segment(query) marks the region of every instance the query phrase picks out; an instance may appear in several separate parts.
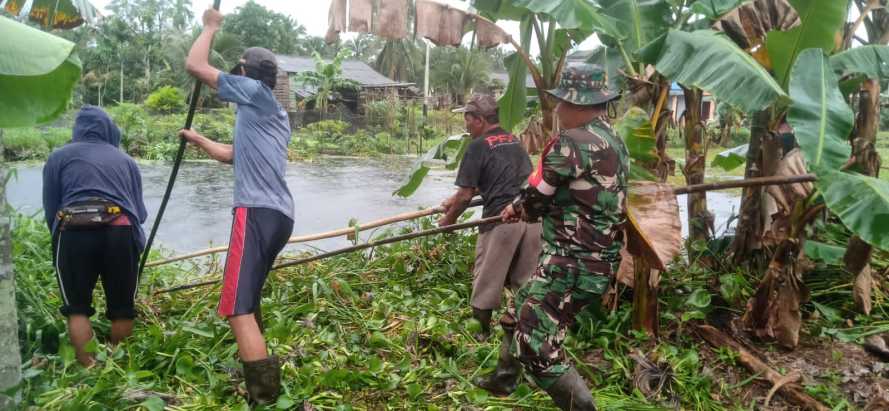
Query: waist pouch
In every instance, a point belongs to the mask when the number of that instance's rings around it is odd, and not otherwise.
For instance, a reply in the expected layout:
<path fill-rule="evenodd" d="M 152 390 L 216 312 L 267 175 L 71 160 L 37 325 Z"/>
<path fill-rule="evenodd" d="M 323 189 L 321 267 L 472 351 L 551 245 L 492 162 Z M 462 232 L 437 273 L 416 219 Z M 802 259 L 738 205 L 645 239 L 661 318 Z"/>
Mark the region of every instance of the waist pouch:
<path fill-rule="evenodd" d="M 76 203 L 70 206 L 62 208 L 58 213 L 59 225 L 59 230 L 76 229 L 84 229 L 99 228 L 110 225 L 114 220 L 124 215 L 122 211 L 121 207 L 112 202 L 102 199 L 97 198 L 81 202 Z"/>

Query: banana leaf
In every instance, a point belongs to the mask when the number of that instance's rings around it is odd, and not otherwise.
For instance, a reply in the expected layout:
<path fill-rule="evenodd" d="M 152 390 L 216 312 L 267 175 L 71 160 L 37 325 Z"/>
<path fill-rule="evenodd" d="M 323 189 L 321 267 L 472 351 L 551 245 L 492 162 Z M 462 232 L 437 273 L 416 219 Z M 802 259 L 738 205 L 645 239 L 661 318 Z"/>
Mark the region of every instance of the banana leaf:
<path fill-rule="evenodd" d="M 520 20 L 530 12 L 527 9 L 514 6 L 510 0 L 472 0 L 472 6 L 484 16 L 494 20 Z"/>
<path fill-rule="evenodd" d="M 602 31 L 614 34 L 618 31 L 617 27 L 622 23 L 608 16 L 603 15 L 589 0 L 511 0 L 512 6 L 526 9 L 533 13 L 543 14 L 551 17 L 564 29 L 580 29 Z"/>
<path fill-rule="evenodd" d="M 794 67 L 790 84 L 790 94 L 792 99 L 787 118 L 789 124 L 793 127 L 797 141 L 806 159 L 808 166 L 814 169 L 839 169 L 850 157 L 851 149 L 846 139 L 852 130 L 854 117 L 853 113 L 840 92 L 836 76 L 831 68 L 828 60 L 821 49 L 808 49 L 801 53 Z"/>
<path fill-rule="evenodd" d="M 709 20 L 716 20 L 726 14 L 746 3 L 747 3 L 753 0 L 698 0 L 691 5 L 691 10 L 695 13 L 705 16 Z"/>
<path fill-rule="evenodd" d="M 602 13 L 621 23 L 616 26 L 618 36 L 613 37 L 622 44 L 625 53 L 632 54 L 650 42 L 664 34 L 670 28 L 672 11 L 669 3 L 664 0 L 599 0 L 602 9 Z M 605 35 L 610 34 L 606 30 Z"/>
<path fill-rule="evenodd" d="M 785 88 L 790 80 L 791 70 L 798 55 L 804 50 L 811 48 L 820 48 L 830 54 L 836 47 L 836 35 L 842 28 L 846 15 L 847 2 L 835 0 L 790 0 L 791 4 L 799 14 L 800 20 L 800 25 L 786 31 L 770 31 L 766 37 L 766 46 L 776 80 Z"/>
<path fill-rule="evenodd" d="M 85 22 L 95 23 L 99 15 L 98 11 L 86 0 L 3 0 L 0 4 L 6 11 L 14 16 L 20 16 L 24 13 L 28 13 L 28 18 L 32 21 L 39 24 L 44 28 L 61 29 L 70 29 L 81 25 Z"/>
<path fill-rule="evenodd" d="M 656 140 L 649 116 L 645 111 L 637 107 L 631 107 L 624 115 L 616 125 L 615 129 L 623 140 L 629 152 L 631 158 L 635 160 L 646 161 L 657 160 L 656 145 Z"/>
<path fill-rule="evenodd" d="M 627 245 L 621 252 L 623 256 L 617 277 L 622 283 L 632 286 L 634 277 L 633 260 L 629 255 L 634 255 L 644 258 L 652 268 L 662 271 L 678 256 L 682 245 L 680 213 L 676 196 L 670 184 L 651 182 L 632 182 L 628 188 L 627 209 L 628 222 L 626 229 Z M 659 280 L 659 275 L 650 275 L 650 286 L 657 287 Z"/>
<path fill-rule="evenodd" d="M 842 78 L 850 75 L 863 74 L 872 79 L 882 79 L 889 78 L 889 46 L 877 45 L 869 45 L 850 49 L 834 55 L 830 57 L 830 62 L 831 66 L 838 76 Z"/>
<path fill-rule="evenodd" d="M 500 125 L 507 130 L 511 130 L 521 122 L 525 115 L 527 103 L 527 96 L 526 79 L 528 71 L 528 67 L 518 53 L 514 53 L 504 58 L 504 63 L 509 71 L 509 82 L 504 93 L 498 101 Z M 530 49 L 530 43 L 532 26 L 530 17 L 526 17 L 520 24 L 521 44 L 526 51 Z"/>
<path fill-rule="evenodd" d="M 872 177 L 821 168 L 816 171 L 818 175 L 816 186 L 823 195 L 825 202 L 830 210 L 839 217 L 844 225 L 872 246 L 885 250 L 889 250 L 889 182 Z"/>
<path fill-rule="evenodd" d="M 811 260 L 824 262 L 825 264 L 838 265 L 842 264 L 843 257 L 846 251 L 845 247 L 828 244 L 812 240 L 806 240 L 804 243 L 804 254 Z"/>
<path fill-rule="evenodd" d="M 745 164 L 749 145 L 745 144 L 740 146 L 721 152 L 716 155 L 711 163 L 711 167 L 718 167 L 726 171 L 731 171 Z"/>
<path fill-rule="evenodd" d="M 0 17 L 0 38 L 8 40 L 0 42 L 0 113 L 0 127 L 22 127 L 49 122 L 65 111 L 74 87 L 80 76 L 81 62 L 73 52 L 74 43 L 25 25 L 4 17 Z"/>
<path fill-rule="evenodd" d="M 605 70 L 607 77 L 607 85 L 610 90 L 625 90 L 626 79 L 623 73 L 625 66 L 625 62 L 617 48 L 607 47 L 603 45 L 596 49 L 587 60 L 586 63 L 598 64 Z"/>
<path fill-rule="evenodd" d="M 471 140 L 468 134 L 461 134 L 448 137 L 425 153 L 414 165 L 411 170 L 406 179 L 402 184 L 393 194 L 401 197 L 408 197 L 414 194 L 422 183 L 431 168 L 438 166 L 451 170 L 456 169 L 459 165 Z"/>
<path fill-rule="evenodd" d="M 759 111 L 780 99 L 786 100 L 788 96 L 767 71 L 748 54 L 742 50 L 727 37 L 711 30 L 701 30 L 690 32 L 671 30 L 666 34 L 638 51 L 642 62 L 654 65 L 661 74 L 688 87 L 697 87 L 714 95 L 717 100 L 726 102 L 747 112 Z"/>

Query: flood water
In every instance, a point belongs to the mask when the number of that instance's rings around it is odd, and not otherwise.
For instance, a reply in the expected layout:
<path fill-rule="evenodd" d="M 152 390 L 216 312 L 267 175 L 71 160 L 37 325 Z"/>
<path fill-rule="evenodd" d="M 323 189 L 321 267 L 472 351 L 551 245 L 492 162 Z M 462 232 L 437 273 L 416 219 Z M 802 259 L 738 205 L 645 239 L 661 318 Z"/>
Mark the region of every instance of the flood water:
<path fill-rule="evenodd" d="M 417 209 L 436 206 L 453 191 L 454 171 L 432 170 L 421 187 L 412 197 L 405 199 L 391 195 L 411 168 L 413 160 L 408 158 L 361 159 L 324 157 L 313 162 L 289 163 L 286 178 L 295 202 L 294 235 L 311 234 L 346 227 L 350 219 L 365 222 Z M 226 244 L 229 236 L 233 185 L 233 172 L 230 166 L 213 162 L 196 161 L 183 163 L 155 243 L 178 254 Z M 26 214 L 38 213 L 41 208 L 42 183 L 41 164 L 17 167 L 17 175 L 7 187 L 7 198 L 13 207 Z M 144 193 L 150 219 L 145 225 L 146 233 L 152 225 L 163 195 L 171 167 L 170 163 L 140 162 L 143 177 Z M 724 232 L 726 222 L 739 206 L 739 198 L 730 194 L 712 192 L 708 194 L 708 207 L 716 216 L 717 232 Z M 338 238 L 288 246 L 290 250 L 311 249 L 329 250 L 348 244 L 346 239 Z M 685 213 L 685 196 L 678 198 L 683 217 Z M 683 220 L 683 233 L 687 233 L 687 225 Z"/>

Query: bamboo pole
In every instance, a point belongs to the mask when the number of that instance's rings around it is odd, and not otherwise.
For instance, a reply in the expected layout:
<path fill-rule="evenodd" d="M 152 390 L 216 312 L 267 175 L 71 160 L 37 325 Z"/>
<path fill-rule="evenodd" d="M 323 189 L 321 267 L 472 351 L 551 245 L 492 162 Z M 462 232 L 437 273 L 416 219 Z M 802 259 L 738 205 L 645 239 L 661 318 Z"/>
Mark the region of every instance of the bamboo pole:
<path fill-rule="evenodd" d="M 795 176 L 777 176 L 754 178 L 744 180 L 728 181 L 680 187 L 674 190 L 674 194 L 678 195 L 699 192 L 756 186 L 790 184 L 815 181 L 816 177 L 812 174 Z M 411 220 L 443 212 L 441 206 L 388 217 L 370 222 L 356 227 L 350 227 L 314 234 L 290 237 L 288 244 L 305 242 L 338 237 L 354 233 L 356 229 L 360 230 L 374 228 L 403 221 Z M 146 264 L 146 268 L 227 251 L 228 246 L 221 246 L 156 261 Z M 483 204 L 479 198 L 471 202 L 469 207 L 475 207 Z"/>
<path fill-rule="evenodd" d="M 348 227 L 320 233 L 290 237 L 287 244 L 299 243 L 344 236 L 355 233 L 358 230 L 370 229 L 399 222 L 411 220 L 440 213 L 445 210 L 441 207 L 435 207 L 396 215 L 372 221 L 366 224 L 361 224 L 354 227 Z M 227 251 L 229 246 L 216 247 L 152 262 L 147 264 L 146 267 L 151 267 L 194 258 Z M 483 204 L 481 199 L 477 199 L 470 202 L 469 207 L 476 207 Z"/>
<path fill-rule="evenodd" d="M 673 193 L 677 195 L 708 191 L 723 190 L 727 189 L 776 185 L 783 185 L 817 181 L 817 177 L 813 174 L 803 174 L 805 175 L 759 177 L 740 180 L 727 181 L 694 185 L 676 188 Z"/>
<path fill-rule="evenodd" d="M 421 237 L 467 229 L 476 227 L 486 224 L 498 224 L 503 221 L 499 215 L 464 223 L 451 225 L 407 234 L 378 240 L 372 240 L 366 243 L 340 249 L 299 259 L 291 260 L 280 263 L 272 267 L 272 270 L 303 264 L 314 261 L 379 246 Z M 216 279 L 155 291 L 155 295 L 185 290 L 215 284 L 222 280 Z"/>

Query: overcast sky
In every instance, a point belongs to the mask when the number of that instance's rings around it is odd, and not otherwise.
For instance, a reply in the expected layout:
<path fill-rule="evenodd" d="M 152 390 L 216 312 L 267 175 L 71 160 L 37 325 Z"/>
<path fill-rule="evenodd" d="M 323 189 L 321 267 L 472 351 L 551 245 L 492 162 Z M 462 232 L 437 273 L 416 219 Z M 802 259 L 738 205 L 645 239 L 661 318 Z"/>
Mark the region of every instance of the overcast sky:
<path fill-rule="evenodd" d="M 259 4 L 270 9 L 290 16 L 306 28 L 308 34 L 316 36 L 324 36 L 327 30 L 327 22 L 330 0 L 254 0 Z M 221 11 L 225 14 L 231 13 L 239 6 L 245 4 L 248 0 L 221 0 Z M 204 10 L 212 5 L 212 0 L 192 0 L 194 14 L 199 23 L 200 17 Z M 518 40 L 518 22 L 499 22 L 498 24 Z M 110 0 L 90 0 L 93 5 L 100 9 L 104 16 L 112 13 L 105 9 Z M 436 0 L 442 3 L 450 4 L 461 9 L 467 9 L 468 2 L 456 0 Z M 594 38 L 583 43 L 579 48 L 584 49 L 594 48 L 598 43 Z M 536 42 L 532 42 L 532 54 L 537 54 Z M 351 35 L 347 34 L 342 37 L 348 40 Z"/>

